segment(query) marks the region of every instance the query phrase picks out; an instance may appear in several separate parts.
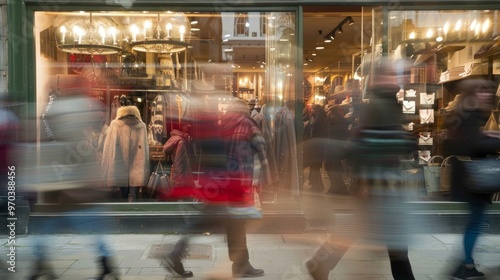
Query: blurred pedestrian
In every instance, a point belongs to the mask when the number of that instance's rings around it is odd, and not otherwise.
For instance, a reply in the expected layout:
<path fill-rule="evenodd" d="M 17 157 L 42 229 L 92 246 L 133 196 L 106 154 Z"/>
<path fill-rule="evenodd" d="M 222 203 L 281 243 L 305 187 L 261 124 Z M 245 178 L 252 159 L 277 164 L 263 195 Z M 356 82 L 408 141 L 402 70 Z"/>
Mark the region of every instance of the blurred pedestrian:
<path fill-rule="evenodd" d="M 407 158 L 417 149 L 416 139 L 402 128 L 403 119 L 401 106 L 397 102 L 396 95 L 400 88 L 395 82 L 397 76 L 392 67 L 390 62 L 382 58 L 374 67 L 374 79 L 370 87 L 369 104 L 363 109 L 359 125 L 354 133 L 347 153 L 359 171 L 358 175 L 364 180 L 367 190 L 367 195 L 362 200 L 362 223 L 367 240 L 387 246 L 389 256 L 392 275 L 395 280 L 415 280 L 408 256 L 408 219 L 405 201 L 405 192 L 402 182 L 400 158 Z M 331 263 L 336 263 L 344 250 L 336 248 L 319 250 L 318 252 L 332 252 L 326 256 L 338 256 L 329 258 L 322 256 L 323 259 L 328 259 L 330 263 L 323 261 L 315 266 L 308 266 L 309 271 L 315 280 L 328 280 L 328 272 L 335 267 Z M 321 257 L 316 253 L 311 260 L 317 260 Z"/>
<path fill-rule="evenodd" d="M 311 108 L 311 115 L 309 120 L 305 123 L 304 132 L 304 167 L 309 167 L 308 181 L 309 181 L 311 191 L 323 193 L 324 191 L 324 187 L 321 172 L 325 158 L 325 146 L 327 135 L 327 116 L 322 106 L 318 104 L 313 104 Z"/>
<path fill-rule="evenodd" d="M 402 125 L 404 121 L 401 106 L 397 100 L 396 95 L 401 88 L 394 83 L 406 73 L 396 73 L 391 62 L 383 58 L 376 62 L 371 88 L 370 102 L 363 110 L 358 128 L 353 137 L 355 162 L 358 166 L 359 174 L 366 184 L 367 194 L 364 211 L 367 239 L 387 246 L 390 262 L 392 275 L 395 280 L 415 280 L 408 255 L 409 229 L 409 219 L 405 192 L 401 170 L 402 164 L 400 160 L 409 158 L 417 149 L 416 140 L 414 136 L 403 129 Z"/>
<path fill-rule="evenodd" d="M 16 171 L 17 161 L 13 152 L 16 141 L 18 141 L 18 132 L 19 120 L 10 107 L 15 104 L 9 104 L 8 101 L 3 100 L 0 103 L 0 185 L 0 209 L 1 213 L 8 213 L 8 196 L 17 196 L 18 194 L 15 190 L 15 185 L 9 184 L 9 175 L 15 174 Z M 7 260 L 2 257 L 0 260 L 0 275 L 5 275 L 6 279 L 13 279 L 9 276 L 14 275 L 5 264 L 7 263 Z M 21 209 L 18 204 L 17 211 Z M 18 217 L 18 224 L 20 221 L 20 217 Z"/>
<path fill-rule="evenodd" d="M 464 156 L 475 158 L 481 158 L 490 155 L 498 156 L 500 149 L 500 134 L 493 132 L 483 132 L 482 128 L 486 123 L 493 107 L 497 84 L 492 81 L 477 79 L 463 81 L 458 88 L 462 96 L 445 121 L 450 133 L 450 139 L 447 145 L 449 155 Z M 454 156 L 451 160 L 452 171 L 451 178 L 451 199 L 456 201 L 467 202 L 469 207 L 469 215 L 463 238 L 464 259 L 451 275 L 452 279 L 484 279 L 484 273 L 478 271 L 473 256 L 475 245 L 486 220 L 485 212 L 492 199 L 491 194 L 481 194 L 468 192 L 466 174 L 463 164 Z"/>
<path fill-rule="evenodd" d="M 92 147 L 92 132 L 102 124 L 104 109 L 102 103 L 91 96 L 86 79 L 80 76 L 64 76 L 71 86 L 49 94 L 49 102 L 41 117 L 42 131 L 42 141 L 31 146 L 25 145 L 20 153 L 22 160 L 19 164 L 21 170 L 20 183 L 24 191 L 44 193 L 46 199 L 51 199 L 52 207 L 61 214 L 44 222 L 38 230 L 41 235 L 35 237 L 35 262 L 30 279 L 53 279 L 58 278 L 50 264 L 48 249 L 52 243 L 51 239 L 56 232 L 88 232 L 92 228 L 95 239 L 93 243 L 96 248 L 100 270 L 96 279 L 103 279 L 107 277 L 118 279 L 118 273 L 113 263 L 111 251 L 102 237 L 111 222 L 92 214 L 99 211 L 94 205 L 107 199 L 109 195 L 102 183 L 95 151 Z"/>
<path fill-rule="evenodd" d="M 269 185 L 272 181 L 266 154 L 266 143 L 257 125 L 250 115 L 247 104 L 239 99 L 233 99 L 228 105 L 226 113 L 220 118 L 220 126 L 214 128 L 216 114 L 198 114 L 203 117 L 195 122 L 200 122 L 194 125 L 203 131 L 197 135 L 202 139 L 196 139 L 196 142 L 201 144 L 200 175 L 198 177 L 200 188 L 194 188 L 187 186 L 180 186 L 172 189 L 167 196 L 170 198 L 191 196 L 203 200 L 207 205 L 222 206 L 227 212 L 227 217 L 225 221 L 229 258 L 232 262 L 232 275 L 237 278 L 244 277 L 258 277 L 264 275 L 264 271 L 253 267 L 250 263 L 246 239 L 246 225 L 247 219 L 261 217 L 259 198 L 262 186 Z M 171 271 L 184 278 L 194 276 L 191 271 L 185 270 L 181 261 L 185 254 L 188 244 L 188 238 L 185 236 L 176 243 L 174 250 L 168 253 L 163 259 L 163 264 Z"/>

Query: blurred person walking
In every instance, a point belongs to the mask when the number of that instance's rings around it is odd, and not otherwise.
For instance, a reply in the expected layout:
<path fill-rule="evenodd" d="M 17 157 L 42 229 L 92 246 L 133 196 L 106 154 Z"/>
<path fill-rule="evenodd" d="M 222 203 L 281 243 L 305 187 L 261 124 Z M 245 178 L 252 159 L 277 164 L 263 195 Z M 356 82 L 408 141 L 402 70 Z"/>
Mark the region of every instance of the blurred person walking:
<path fill-rule="evenodd" d="M 351 161 L 357 166 L 358 174 L 363 180 L 366 187 L 366 196 L 360 199 L 361 210 L 360 225 L 365 228 L 363 233 L 368 241 L 387 246 L 392 275 L 395 280 L 415 280 L 408 256 L 408 219 L 405 201 L 405 192 L 402 184 L 403 180 L 401 173 L 401 158 L 408 158 L 417 148 L 416 139 L 402 128 L 402 110 L 395 97 L 400 88 L 395 82 L 397 76 L 390 62 L 382 58 L 374 67 L 375 71 L 373 82 L 370 88 L 370 102 L 363 109 L 359 125 L 353 135 L 347 151 Z M 341 243 L 340 248 L 332 247 L 320 248 L 309 262 L 307 268 L 315 280 L 327 280 L 329 271 L 333 269 L 344 253 L 349 243 Z M 335 235 L 331 240 L 335 243 Z M 312 265 L 315 260 L 317 265 Z"/>
<path fill-rule="evenodd" d="M 103 186 L 95 151 L 92 147 L 92 132 L 101 128 L 103 121 L 104 105 L 90 95 L 87 81 L 82 76 L 64 76 L 70 86 L 58 91 L 52 91 L 49 95 L 49 101 L 41 119 L 41 124 L 44 132 L 40 145 L 28 146 L 21 147 L 22 160 L 19 164 L 20 168 L 20 184 L 24 191 L 41 192 L 45 193 L 45 199 L 51 199 L 54 209 L 63 213 L 47 220 L 38 228 L 40 235 L 35 237 L 35 263 L 30 279 L 54 279 L 58 277 L 53 270 L 50 264 L 49 250 L 52 238 L 55 233 L 66 232 L 87 232 L 92 229 L 96 249 L 100 268 L 96 279 L 113 278 L 118 279 L 118 274 L 112 261 L 112 254 L 102 235 L 111 223 L 91 213 L 101 211 L 91 204 L 107 199 L 110 194 Z M 36 150 L 40 150 L 38 159 L 35 158 L 37 154 Z"/>
<path fill-rule="evenodd" d="M 449 143 L 444 146 L 449 148 L 448 155 L 465 156 L 473 158 L 481 158 L 491 155 L 497 156 L 500 149 L 500 134 L 493 132 L 483 132 L 482 128 L 486 123 L 492 109 L 497 85 L 492 81 L 477 79 L 463 81 L 459 89 L 462 97 L 445 120 L 450 133 Z M 477 270 L 473 256 L 473 252 L 478 238 L 486 221 L 485 211 L 492 200 L 491 194 L 480 194 L 467 191 L 468 182 L 466 172 L 462 162 L 455 157 L 451 157 L 452 170 L 451 179 L 451 199 L 456 201 L 467 202 L 469 207 L 469 215 L 463 238 L 464 258 L 451 275 L 451 279 L 482 279 L 485 275 Z"/>
<path fill-rule="evenodd" d="M 235 99 L 230 102 L 225 113 L 220 120 L 220 126 L 214 127 L 217 115 L 213 113 L 201 114 L 203 119 L 195 120 L 195 126 L 202 130 L 201 139 L 194 139 L 201 146 L 200 173 L 198 177 L 200 186 L 195 188 L 189 185 L 176 186 L 165 196 L 169 198 L 196 197 L 205 202 L 207 206 L 222 206 L 227 212 L 225 222 L 229 258 L 232 263 L 232 274 L 234 278 L 247 277 L 259 277 L 264 275 L 264 270 L 255 268 L 250 264 L 246 238 L 246 224 L 248 218 L 260 218 L 261 214 L 259 210 L 261 188 L 272 182 L 269 166 L 266 155 L 266 143 L 257 125 L 250 115 L 247 104 L 243 100 Z M 173 250 L 163 257 L 162 264 L 177 275 L 184 278 L 193 276 L 192 272 L 184 269 L 182 261 L 188 246 L 188 237 L 184 236 L 178 241 Z M 205 207 L 206 215 L 211 207 Z M 192 224 L 191 227 L 198 227 L 200 224 Z"/>
<path fill-rule="evenodd" d="M 269 185 L 272 181 L 271 174 L 266 154 L 266 143 L 256 123 L 250 116 L 247 105 L 241 100 L 234 100 L 229 105 L 226 113 L 221 120 L 221 125 L 222 137 L 224 141 L 225 151 L 227 155 L 227 162 L 226 166 L 230 181 L 242 192 L 242 200 L 233 205 L 236 209 L 241 206 L 250 206 L 256 207 L 255 202 L 255 195 L 261 194 L 261 187 Z M 264 275 L 263 269 L 256 269 L 249 263 L 249 254 L 246 242 L 246 218 L 244 215 L 240 217 L 229 213 L 227 224 L 227 236 L 229 255 L 229 259 L 233 262 L 232 267 L 232 271 L 233 277 L 256 277 Z"/>
<path fill-rule="evenodd" d="M 4 100 L 0 101 L 0 185 L 0 209 L 1 213 L 8 213 L 8 200 L 9 196 L 16 196 L 15 185 L 9 184 L 9 175 L 15 174 L 16 170 L 17 162 L 13 152 L 16 141 L 18 141 L 18 133 L 19 119 L 10 108 L 11 104 Z M 14 275 L 6 265 L 8 260 L 3 257 L 0 260 L 0 274 L 7 279 L 13 279 L 9 276 Z M 21 209 L 18 203 L 18 212 Z M 19 217 L 18 223 L 21 222 Z"/>

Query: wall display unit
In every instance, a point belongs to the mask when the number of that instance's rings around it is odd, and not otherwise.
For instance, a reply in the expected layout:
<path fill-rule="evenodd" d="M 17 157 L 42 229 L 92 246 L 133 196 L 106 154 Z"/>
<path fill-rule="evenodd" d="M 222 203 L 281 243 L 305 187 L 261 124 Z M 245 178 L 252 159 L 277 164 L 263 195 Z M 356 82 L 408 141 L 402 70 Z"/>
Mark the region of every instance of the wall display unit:
<path fill-rule="evenodd" d="M 415 134 L 418 140 L 419 165 L 423 167 L 440 165 L 441 160 L 436 158 L 433 163 L 428 162 L 435 156 L 444 158 L 448 156 L 443 145 L 448 136 L 446 118 L 455 103 L 460 92 L 460 81 L 471 78 L 480 78 L 494 80 L 493 65 L 498 53 L 495 46 L 496 30 L 498 23 L 497 11 L 460 11 L 456 10 L 428 11 L 390 11 L 391 22 L 389 27 L 390 41 L 388 48 L 389 56 L 396 62 L 403 62 L 408 65 L 401 83 L 405 97 L 400 98 L 406 123 L 403 127 Z M 422 199 L 446 200 L 450 188 L 434 189 L 432 193 L 428 193 L 424 190 L 420 190 L 420 195 L 427 195 Z M 431 168 L 424 168 L 422 172 L 427 172 Z"/>

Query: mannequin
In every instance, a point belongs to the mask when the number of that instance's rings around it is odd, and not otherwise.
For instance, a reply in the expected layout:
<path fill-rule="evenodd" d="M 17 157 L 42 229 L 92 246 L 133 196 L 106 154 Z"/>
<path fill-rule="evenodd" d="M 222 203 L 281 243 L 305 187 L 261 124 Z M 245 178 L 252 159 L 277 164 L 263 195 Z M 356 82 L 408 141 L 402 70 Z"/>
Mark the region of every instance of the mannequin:
<path fill-rule="evenodd" d="M 149 150 L 146 126 L 142 120 L 138 108 L 134 106 L 123 106 L 118 109 L 116 118 L 110 124 L 104 144 L 102 160 L 101 164 L 103 177 L 108 187 L 120 187 L 122 198 L 128 198 L 129 202 L 136 201 L 139 187 L 145 186 L 149 175 Z"/>

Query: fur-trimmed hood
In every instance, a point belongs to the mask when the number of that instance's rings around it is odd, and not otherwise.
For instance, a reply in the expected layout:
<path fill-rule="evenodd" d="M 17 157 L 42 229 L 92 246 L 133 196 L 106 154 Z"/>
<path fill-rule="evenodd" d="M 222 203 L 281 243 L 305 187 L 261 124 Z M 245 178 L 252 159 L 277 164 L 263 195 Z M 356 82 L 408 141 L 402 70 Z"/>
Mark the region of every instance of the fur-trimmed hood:
<path fill-rule="evenodd" d="M 139 109 L 135 106 L 123 106 L 119 108 L 118 107 L 116 119 L 120 119 L 127 116 L 131 115 L 142 121 Z"/>

